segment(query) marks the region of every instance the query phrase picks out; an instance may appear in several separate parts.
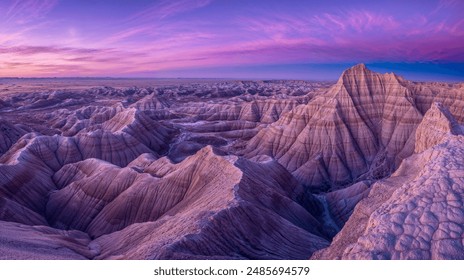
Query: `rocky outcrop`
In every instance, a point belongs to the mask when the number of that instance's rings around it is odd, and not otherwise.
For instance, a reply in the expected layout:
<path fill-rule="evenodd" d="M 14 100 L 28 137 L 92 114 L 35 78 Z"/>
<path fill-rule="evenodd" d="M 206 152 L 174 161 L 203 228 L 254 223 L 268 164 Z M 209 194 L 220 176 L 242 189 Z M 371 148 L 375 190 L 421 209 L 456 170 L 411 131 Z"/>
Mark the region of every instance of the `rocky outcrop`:
<path fill-rule="evenodd" d="M 44 224 L 43 219 L 38 219 L 37 216 L 44 216 L 49 193 L 57 189 L 51 177 L 65 165 L 82 161 L 88 159 L 99 159 L 123 167 L 142 154 L 151 153 L 157 157 L 161 153 L 165 153 L 168 147 L 166 142 L 171 132 L 173 131 L 151 120 L 134 109 L 116 115 L 111 119 L 98 126 L 93 126 L 94 130 L 87 128 L 71 138 L 57 135 L 51 136 L 46 136 L 35 133 L 29 133 L 20 138 L 0 159 L 0 192 L 4 203 L 0 206 L 0 214 L 5 220 L 19 222 L 29 221 L 26 224 Z M 25 216 L 17 214 L 20 212 L 29 213 Z"/>
<path fill-rule="evenodd" d="M 362 181 L 337 191 L 330 192 L 325 195 L 328 206 L 328 210 L 330 215 L 336 224 L 339 230 L 341 229 L 347 221 L 351 215 L 356 205 L 363 199 L 369 195 L 370 189 L 370 183 L 366 181 Z"/>
<path fill-rule="evenodd" d="M 52 127 L 60 130 L 63 136 L 74 136 L 83 130 L 105 122 L 109 120 L 113 117 L 119 112 L 123 111 L 124 108 L 118 104 L 117 106 L 108 107 L 106 106 L 87 106 L 74 112 L 71 112 L 67 110 L 60 111 L 56 113 L 52 116 Z"/>
<path fill-rule="evenodd" d="M 357 179 L 381 178 L 391 173 L 404 158 L 412 154 L 414 147 L 414 132 L 422 117 L 421 113 L 415 107 L 412 92 L 404 86 L 401 78 L 393 74 L 379 74 L 371 71 L 361 64 L 346 70 L 335 85 L 325 94 L 314 99 L 305 106 L 298 107 L 283 116 L 276 122 L 261 131 L 250 141 L 245 152 L 248 157 L 262 154 L 266 154 L 275 158 L 305 184 L 315 186 L 324 187 L 350 183 Z"/>
<path fill-rule="evenodd" d="M 137 110 L 144 111 L 152 112 L 157 110 L 161 110 L 167 108 L 171 105 L 169 101 L 170 100 L 160 99 L 157 92 L 154 92 L 149 95 L 144 96 L 144 97 L 133 104 L 130 107 L 136 108 Z"/>
<path fill-rule="evenodd" d="M 25 130 L 14 125 L 7 121 L 0 118 L 0 156 L 10 149 L 10 147 L 23 135 L 27 133 Z"/>
<path fill-rule="evenodd" d="M 310 212 L 317 210 L 317 203 L 313 200 L 302 200 L 302 188 L 289 173 L 275 162 L 266 164 L 258 164 L 234 157 L 224 158 L 215 155 L 210 148 L 206 147 L 193 156 L 176 165 L 155 162 L 144 169 L 148 172 L 157 171 L 154 176 L 162 176 L 158 183 L 145 191 L 133 190 L 123 195 L 109 207 L 107 212 L 101 214 L 103 219 L 94 223 L 99 226 L 108 225 L 109 221 L 121 220 L 113 215 L 141 215 L 139 219 L 145 215 L 145 223 L 135 223 L 113 233 L 99 237 L 93 242 L 103 249 L 98 258 L 149 259 L 201 259 L 208 258 L 259 259 L 304 258 L 309 255 L 316 249 L 325 246 L 328 242 L 322 238 L 319 223 Z M 150 213 L 143 214 L 145 201 L 151 204 Z M 159 208 L 169 206 L 164 215 Z M 126 205 L 134 205 L 135 209 L 128 209 Z M 173 185 L 173 179 L 179 183 Z M 137 193 L 145 195 L 139 198 Z M 140 199 L 138 203 L 133 199 Z"/>
<path fill-rule="evenodd" d="M 101 160 L 91 159 L 65 165 L 52 176 L 54 189 L 49 190 L 50 196 L 43 194 L 42 200 L 46 200 L 46 210 L 44 214 L 37 210 L 34 214 L 38 219 L 27 224 L 50 226 L 62 233 L 75 232 L 95 240 L 87 248 L 98 248 L 98 254 L 90 249 L 78 253 L 85 257 L 137 259 L 158 258 L 190 259 L 195 258 L 272 259 L 291 258 L 306 259 L 315 251 L 328 245 L 323 229 L 317 218 L 319 207 L 317 200 L 305 192 L 303 188 L 284 168 L 274 161 L 259 164 L 233 156 L 223 157 L 216 155 L 208 145 L 194 155 L 177 164 L 171 163 L 167 158 L 155 159 L 149 154 L 143 154 L 126 167 L 122 168 Z M 63 247 L 75 250 L 75 244 L 60 243 Z M 31 248 L 39 247 L 40 242 L 30 244 Z"/>
<path fill-rule="evenodd" d="M 463 259 L 462 232 L 464 186 L 462 181 L 464 150 L 464 137 L 452 134 L 459 128 L 448 110 L 439 104 L 434 104 L 421 123 L 415 138 L 422 141 L 419 145 L 420 152 L 403 161 L 400 167 L 391 177 L 375 183 L 367 198 L 360 201 L 346 224 L 329 247 L 316 253 L 313 258 L 320 259 Z"/>
<path fill-rule="evenodd" d="M 92 258 L 99 253 L 98 248 L 88 247 L 91 241 L 87 234 L 77 231 L 65 231 L 52 228 L 45 226 L 32 226 L 16 223 L 0 221 L 0 259 L 5 260 L 41 260 L 45 259 L 50 260 L 82 260 Z"/>
<path fill-rule="evenodd" d="M 431 108 L 426 113 L 423 120 L 417 129 L 416 135 L 415 146 L 415 152 L 418 153 L 422 152 L 427 149 L 440 143 L 450 134 L 454 135 L 458 135 L 463 133 L 464 131 L 447 108 L 440 103 L 433 103 Z"/>

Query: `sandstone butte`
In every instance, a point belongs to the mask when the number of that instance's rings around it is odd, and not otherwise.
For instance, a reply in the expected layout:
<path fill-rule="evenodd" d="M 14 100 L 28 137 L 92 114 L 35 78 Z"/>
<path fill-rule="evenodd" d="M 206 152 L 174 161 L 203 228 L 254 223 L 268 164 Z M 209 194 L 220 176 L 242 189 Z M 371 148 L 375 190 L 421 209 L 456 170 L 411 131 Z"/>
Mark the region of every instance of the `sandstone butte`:
<path fill-rule="evenodd" d="M 163 85 L 155 88 L 96 88 L 0 94 L 0 258 L 7 259 L 442 259 L 464 259 L 463 237 L 464 153 L 464 84 L 410 82 L 392 73 L 378 74 L 360 64 L 344 71 L 335 84 L 294 81 L 212 81 L 207 83 Z"/>

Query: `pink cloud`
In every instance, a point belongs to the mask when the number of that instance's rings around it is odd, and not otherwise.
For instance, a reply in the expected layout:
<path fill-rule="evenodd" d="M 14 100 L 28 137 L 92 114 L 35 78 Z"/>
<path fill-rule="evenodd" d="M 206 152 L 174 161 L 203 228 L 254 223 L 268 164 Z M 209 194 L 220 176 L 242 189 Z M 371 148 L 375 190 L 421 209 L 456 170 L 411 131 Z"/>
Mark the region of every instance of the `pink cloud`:
<path fill-rule="evenodd" d="M 9 76 L 20 72 L 25 76 L 62 76 L 74 75 L 76 76 L 97 75 L 104 73 L 112 74 L 125 72 L 130 70 L 132 63 L 136 65 L 140 62 L 146 59 L 145 54 L 111 49 L 71 48 L 73 47 L 45 46 L 26 46 L 22 46 L 8 47 L 0 46 L 0 76 Z"/>
<path fill-rule="evenodd" d="M 65 47 L 51 46 L 22 46 L 4 47 L 0 46 L 0 54 L 9 54 L 28 55 L 32 55 L 48 53 L 55 54 L 79 55 L 86 54 L 100 54 L 104 52 L 107 52 L 111 49 L 100 49 L 78 48 Z"/>
<path fill-rule="evenodd" d="M 92 39 L 86 38 L 70 43 L 64 39 L 56 26 L 55 33 L 50 33 L 48 26 L 40 26 L 44 21 L 34 21 L 27 24 L 19 24 L 14 28 L 0 28 L 0 58 L 5 68 L 9 67 L 19 72 L 21 67 L 32 73 L 48 73 L 60 67 L 75 75 L 145 72 L 163 70 L 215 66 L 290 63 L 300 63 L 398 61 L 441 61 L 464 62 L 463 47 L 464 21 L 461 17 L 435 16 L 422 11 L 406 16 L 391 9 L 365 10 L 327 10 L 306 15 L 306 11 L 296 14 L 277 11 L 253 13 L 227 14 L 224 21 L 207 19 L 194 16 L 194 11 L 212 4 L 212 0 L 189 0 L 171 1 L 163 0 L 120 21 L 114 28 L 97 32 Z M 57 0 L 26 0 L 14 2 L 8 11 L 12 19 L 26 18 L 38 19 L 52 10 Z M 449 11 L 456 2 L 442 4 L 442 11 Z M 80 30 L 80 34 L 85 34 L 87 30 Z M 27 8 L 22 2 L 31 4 Z M 36 9 L 28 12 L 31 6 Z M 35 33 L 41 36 L 34 37 Z M 50 39 L 45 38 L 50 34 Z"/>
<path fill-rule="evenodd" d="M 152 32 L 150 31 L 154 28 L 147 26 L 138 26 L 136 27 L 128 28 L 116 33 L 117 34 L 112 35 L 108 38 L 106 39 L 106 43 L 111 43 L 109 44 L 116 42 L 126 40 L 131 37 L 137 36 L 147 32 Z"/>

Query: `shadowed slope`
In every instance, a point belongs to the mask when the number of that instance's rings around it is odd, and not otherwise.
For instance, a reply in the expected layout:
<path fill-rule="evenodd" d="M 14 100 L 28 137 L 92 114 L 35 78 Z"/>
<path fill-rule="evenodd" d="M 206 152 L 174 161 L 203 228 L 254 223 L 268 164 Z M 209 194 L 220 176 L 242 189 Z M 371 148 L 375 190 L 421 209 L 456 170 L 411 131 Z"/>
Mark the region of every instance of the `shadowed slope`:
<path fill-rule="evenodd" d="M 102 129 L 98 128 L 92 131 L 82 131 L 73 137 L 53 136 L 46 136 L 30 133 L 25 135 L 0 158 L 0 193 L 4 202 L 0 207 L 0 214 L 12 221 L 24 222 L 24 218 L 11 214 L 20 211 L 34 211 L 26 217 L 34 217 L 38 214 L 43 216 L 45 212 L 45 205 L 50 192 L 57 189 L 52 179 L 53 174 L 67 164 L 77 162 L 91 158 L 101 159 L 119 166 L 125 166 L 140 155 L 144 153 L 161 153 L 167 150 L 167 138 L 171 132 L 165 127 L 150 121 L 143 114 L 132 111 L 115 115 L 117 126 L 105 122 Z M 43 222 L 33 218 L 32 224 L 43 224 Z"/>
<path fill-rule="evenodd" d="M 426 114 L 416 134 L 418 153 L 405 160 L 398 169 L 390 178 L 382 180 L 374 184 L 368 196 L 359 203 L 343 229 L 335 238 L 330 247 L 316 253 L 312 258 L 323 259 L 343 258 L 348 259 L 464 259 L 462 240 L 464 212 L 463 211 L 464 183 L 463 179 L 464 139 L 460 134 L 461 129 L 447 109 L 440 104 L 434 104 Z"/>
<path fill-rule="evenodd" d="M 328 243 L 321 237 L 320 224 L 308 211 L 317 212 L 317 203 L 311 199 L 300 202 L 303 190 L 287 171 L 276 163 L 261 164 L 253 163 L 243 159 L 229 158 L 228 160 L 213 154 L 211 148 L 207 147 L 177 165 L 171 165 L 158 183 L 149 187 L 147 191 L 136 191 L 144 196 L 137 202 L 127 203 L 128 195 L 123 194 L 109 207 L 100 214 L 105 220 L 93 223 L 100 227 L 115 219 L 114 215 L 123 210 L 126 219 L 130 213 L 141 215 L 147 210 L 172 205 L 168 211 L 144 220 L 153 222 L 133 224 L 120 231 L 95 239 L 104 252 L 97 258 L 154 258 L 158 259 L 211 258 L 248 258 L 252 259 L 303 258 Z M 144 169 L 149 172 L 153 168 L 150 164 Z M 144 200 L 153 205 L 147 209 Z M 134 193 L 131 199 L 137 199 L 138 195 Z M 164 185 L 172 187 L 167 189 Z"/>
<path fill-rule="evenodd" d="M 316 250 L 328 245 L 320 224 L 314 216 L 320 210 L 317 201 L 305 194 L 301 185 L 277 162 L 256 163 L 234 157 L 225 158 L 215 155 L 210 147 L 206 147 L 179 164 L 172 164 L 165 158 L 156 160 L 145 153 L 127 167 L 121 168 L 98 159 L 90 159 L 66 165 L 54 174 L 51 184 L 60 189 L 41 199 L 47 202 L 46 220 L 34 212 L 37 220 L 30 223 L 48 225 L 68 231 L 48 230 L 64 233 L 78 230 L 82 235 L 97 238 L 92 244 L 86 243 L 90 251 L 78 252 L 86 257 L 138 259 L 155 258 L 247 258 L 255 259 L 307 258 Z M 61 243 L 57 243 L 74 251 L 74 243 Z M 30 254 L 35 258 L 47 257 L 47 253 L 36 255 L 31 250 Z M 31 248 L 41 248 L 39 240 L 30 244 Z M 9 235 L 5 227 L 2 234 Z M 30 227 L 29 231 L 32 235 L 35 229 Z M 17 254 L 12 250 L 10 256 Z"/>
<path fill-rule="evenodd" d="M 4 120 L 0 118 L 0 156 L 10 149 L 10 147 L 23 135 L 27 133 L 25 130 L 14 125 L 9 122 Z"/>

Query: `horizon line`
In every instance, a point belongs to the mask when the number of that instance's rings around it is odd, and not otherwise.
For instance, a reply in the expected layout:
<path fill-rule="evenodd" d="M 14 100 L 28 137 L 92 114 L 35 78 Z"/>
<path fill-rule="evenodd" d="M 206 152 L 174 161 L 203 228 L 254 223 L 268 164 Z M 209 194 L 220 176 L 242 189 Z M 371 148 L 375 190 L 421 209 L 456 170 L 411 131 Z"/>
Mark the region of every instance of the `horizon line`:
<path fill-rule="evenodd" d="M 131 79 L 140 80 L 215 80 L 219 81 L 223 80 L 236 81 L 294 81 L 317 82 L 336 82 L 339 78 L 333 79 L 309 79 L 287 78 L 239 78 L 223 77 L 219 78 L 215 77 L 123 77 L 101 76 L 66 76 L 62 77 L 50 76 L 48 77 L 0 77 L 0 80 L 5 79 L 14 79 L 18 80 L 25 79 L 88 79 L 97 80 L 101 79 L 116 80 L 127 80 Z M 405 77 L 394 72 L 388 72 L 398 75 L 411 82 L 436 82 L 456 84 L 457 83 L 464 83 L 464 80 L 443 80 L 439 78 L 436 80 L 425 79 L 423 80 L 409 79 Z"/>
<path fill-rule="evenodd" d="M 138 79 L 142 80 L 143 79 L 147 80 L 152 79 L 157 79 L 161 80 L 161 79 L 184 80 L 224 80 L 247 81 L 265 81 L 269 80 L 278 81 L 306 81 L 325 82 L 329 82 L 338 80 L 339 79 L 319 79 L 321 80 L 313 79 L 303 79 L 293 78 L 295 79 L 287 78 L 242 78 L 220 77 L 222 78 L 214 77 L 128 77 L 96 76 L 66 76 L 62 77 L 51 76 L 47 77 L 0 77 L 0 81 L 2 79 L 96 79 L 94 80 L 103 79 L 115 79 L 113 80 L 121 79 L 119 80 L 126 79 Z"/>

